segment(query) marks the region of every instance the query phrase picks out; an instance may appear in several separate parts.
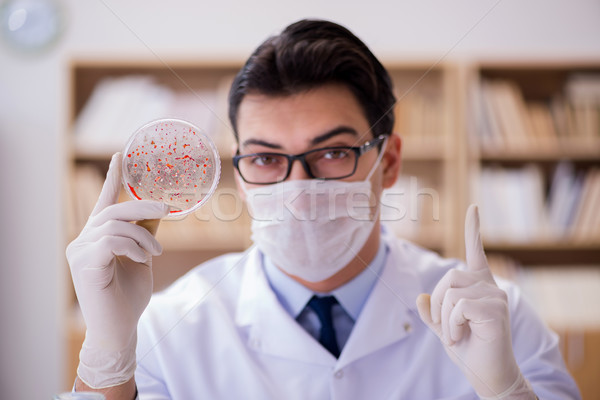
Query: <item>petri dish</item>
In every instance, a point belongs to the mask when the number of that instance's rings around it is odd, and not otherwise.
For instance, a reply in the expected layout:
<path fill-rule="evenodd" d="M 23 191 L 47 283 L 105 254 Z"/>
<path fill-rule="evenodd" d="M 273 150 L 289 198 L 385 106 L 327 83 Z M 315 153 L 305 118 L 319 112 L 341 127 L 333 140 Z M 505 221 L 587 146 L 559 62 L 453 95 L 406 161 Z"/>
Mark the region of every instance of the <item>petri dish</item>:
<path fill-rule="evenodd" d="M 195 125 L 181 119 L 160 119 L 148 123 L 133 133 L 124 150 L 122 166 L 123 182 L 126 192 L 134 199 L 160 201 L 170 206 L 170 217 L 179 217 L 192 213 L 206 203 L 215 191 L 220 178 L 221 162 L 217 149 L 211 138 Z"/>

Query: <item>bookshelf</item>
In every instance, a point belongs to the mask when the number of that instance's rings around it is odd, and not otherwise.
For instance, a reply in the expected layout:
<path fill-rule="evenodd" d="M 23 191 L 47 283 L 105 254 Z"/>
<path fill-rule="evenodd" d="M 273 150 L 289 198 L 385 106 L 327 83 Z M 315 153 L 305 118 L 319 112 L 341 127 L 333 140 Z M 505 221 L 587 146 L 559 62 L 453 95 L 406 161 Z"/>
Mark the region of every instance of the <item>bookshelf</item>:
<path fill-rule="evenodd" d="M 533 62 L 483 62 L 465 66 L 464 105 L 466 129 L 467 169 L 466 180 L 470 199 L 479 203 L 482 221 L 482 235 L 489 261 L 496 273 L 515 280 L 537 307 L 548 324 L 560 335 L 563 355 L 582 392 L 583 398 L 595 398 L 599 388 L 597 377 L 600 333 L 600 321 L 595 312 L 584 315 L 579 311 L 593 309 L 590 305 L 600 303 L 600 115 L 600 61 L 531 63 Z"/>
<path fill-rule="evenodd" d="M 227 121 L 226 98 L 229 84 L 242 63 L 237 62 L 223 62 L 172 60 L 168 65 L 140 60 L 85 60 L 72 60 L 69 66 L 70 83 L 69 94 L 70 101 L 66 140 L 69 155 L 66 203 L 67 224 L 64 232 L 68 243 L 79 234 L 98 197 L 112 154 L 123 149 L 130 135 L 144 123 L 157 118 L 183 118 L 204 129 L 214 139 L 222 159 L 222 172 L 217 192 L 201 209 L 182 220 L 166 220 L 161 222 L 156 236 L 163 246 L 163 254 L 153 259 L 154 290 L 160 290 L 199 263 L 224 253 L 245 250 L 250 244 L 250 220 L 235 189 L 231 159 L 233 138 Z M 75 377 L 79 351 L 85 330 L 73 291 L 68 295 L 72 309 L 68 314 L 67 340 L 69 352 L 65 388 L 70 388 Z M 123 190 L 121 200 L 130 200 Z"/>
<path fill-rule="evenodd" d="M 396 125 L 394 129 L 402 138 L 402 158 L 401 175 L 395 187 L 388 191 L 391 195 L 389 201 L 407 212 L 401 219 L 395 221 L 394 214 L 385 224 L 399 236 L 403 237 L 448 256 L 458 256 L 460 243 L 455 239 L 454 228 L 457 222 L 458 188 L 460 181 L 454 172 L 458 159 L 457 143 L 454 139 L 458 109 L 455 99 L 457 95 L 457 69 L 451 64 L 434 64 L 430 62 L 387 62 L 386 66 L 393 80 L 397 102 L 394 111 L 396 115 Z M 386 220 L 385 210 L 382 210 L 382 219 Z"/>
<path fill-rule="evenodd" d="M 600 245 L 600 219 L 597 215 L 597 205 L 600 200 L 600 118 L 600 65 L 589 63 L 557 64 L 482 64 L 473 68 L 469 90 L 471 95 L 467 108 L 472 130 L 468 138 L 471 199 L 483 204 L 483 217 L 491 224 L 482 227 L 486 247 L 492 251 L 553 252 L 585 253 L 582 262 L 600 263 Z M 509 214 L 519 215 L 512 226 L 506 222 L 512 218 Z"/>
<path fill-rule="evenodd" d="M 600 62 L 565 63 L 471 62 L 437 63 L 425 61 L 388 60 L 385 64 L 394 82 L 398 102 L 394 111 L 397 117 L 396 131 L 403 139 L 401 178 L 396 186 L 385 193 L 382 219 L 395 234 L 451 257 L 464 257 L 464 215 L 469 204 L 476 200 L 480 205 L 483 225 L 487 203 L 481 194 L 489 182 L 481 178 L 496 172 L 500 179 L 500 199 L 507 182 L 531 178 L 539 191 L 527 198 L 536 198 L 538 209 L 547 209 L 553 178 L 559 165 L 574 176 L 586 177 L 600 167 L 600 133 L 592 136 L 588 124 L 584 134 L 569 130 L 545 132 L 542 127 L 548 127 L 548 104 L 559 94 L 563 95 L 571 75 L 600 74 Z M 70 74 L 68 132 L 64 139 L 69 149 L 65 236 L 68 242 L 77 236 L 97 198 L 112 154 L 122 149 L 131 133 L 144 122 L 161 117 L 184 118 L 204 128 L 214 138 L 222 158 L 222 177 L 216 194 L 208 204 L 182 221 L 162 221 L 157 236 L 165 252 L 153 260 L 155 290 L 161 289 L 195 265 L 222 253 L 245 250 L 250 244 L 250 219 L 236 192 L 230 160 L 234 144 L 228 123 L 226 98 L 229 85 L 242 62 L 199 60 L 169 60 L 168 65 L 146 60 L 103 60 L 85 59 L 72 61 L 68 68 Z M 512 271 L 510 275 L 518 281 L 522 271 L 533 273 L 551 268 L 558 271 L 574 265 L 600 270 L 600 222 L 599 201 L 590 200 L 589 209 L 578 218 L 587 221 L 586 229 L 574 236 L 572 226 L 565 225 L 562 230 L 551 230 L 545 222 L 537 229 L 529 229 L 527 238 L 511 234 L 483 234 L 490 261 L 500 274 Z M 588 355 L 588 350 L 600 360 L 600 328 L 575 332 L 554 326 L 562 335 L 565 355 L 578 353 L 572 343 L 585 341 L 586 359 L 570 366 L 584 393 L 598 393 L 600 387 L 591 377 L 596 364 Z M 66 390 L 72 385 L 84 329 L 77 311 L 75 295 L 71 291 L 68 295 L 73 309 L 67 322 L 69 357 Z M 517 94 L 517 105 L 509 106 L 509 123 L 482 126 L 485 111 L 494 109 L 495 102 L 481 99 L 495 91 L 486 84 L 496 82 L 511 82 L 502 91 L 500 105 Z M 522 114 L 536 117 L 535 129 L 532 122 L 523 122 Z M 514 172 L 508 179 L 501 174 L 507 171 Z M 588 111 L 577 118 L 591 118 Z M 510 201 L 501 206 L 510 211 Z M 499 216 L 501 208 L 492 208 Z M 536 282 L 534 274 L 527 282 Z"/>
<path fill-rule="evenodd" d="M 236 194 L 232 168 L 230 163 L 232 140 L 227 120 L 226 103 L 227 89 L 240 64 L 232 62 L 222 63 L 175 61 L 166 65 L 151 62 L 82 60 L 72 62 L 70 68 L 71 100 L 69 122 L 71 129 L 69 136 L 71 176 L 72 205 L 67 236 L 69 241 L 77 236 L 94 204 L 101 187 L 112 154 L 123 149 L 131 133 L 146 121 L 167 117 L 186 119 L 207 131 L 216 143 L 223 160 L 222 173 L 218 192 L 202 209 L 181 221 L 171 220 L 162 222 L 157 234 L 165 253 L 154 261 L 155 289 L 163 288 L 183 272 L 203 260 L 224 252 L 244 250 L 248 245 L 249 221 Z M 130 200 L 124 193 L 121 200 Z M 86 191 L 79 190 L 82 184 Z"/>
<path fill-rule="evenodd" d="M 101 188 L 111 155 L 124 147 L 130 134 L 147 121 L 162 117 L 183 118 L 205 129 L 215 140 L 222 159 L 222 175 L 217 192 L 205 206 L 183 220 L 162 221 L 156 236 L 165 249 L 162 255 L 153 259 L 154 289 L 159 291 L 195 265 L 223 253 L 243 250 L 250 245 L 250 218 L 236 193 L 231 162 L 233 142 L 227 116 L 227 94 L 231 80 L 241 66 L 241 62 L 218 62 L 199 60 L 169 60 L 168 65 L 140 60 L 85 60 L 72 60 L 69 67 L 70 81 L 67 145 L 69 157 L 66 236 L 68 243 L 78 235 L 94 205 Z M 428 62 L 391 63 L 388 67 L 394 81 L 403 123 L 395 127 L 404 136 L 403 153 L 403 186 L 399 185 L 389 201 L 394 204 L 401 198 L 406 208 L 418 206 L 418 212 L 390 215 L 389 226 L 400 235 L 447 255 L 454 255 L 456 244 L 452 235 L 455 177 L 451 172 L 455 158 L 452 120 L 456 115 L 452 69 L 444 65 L 431 69 Z M 84 332 L 74 293 L 69 293 L 73 309 L 68 324 L 69 362 L 66 387 L 70 386 L 76 370 L 78 353 Z M 130 200 L 123 191 L 122 200 Z"/>
<path fill-rule="evenodd" d="M 160 260 L 174 253 L 197 252 L 203 254 L 242 250 L 249 245 L 249 218 L 236 194 L 230 158 L 234 144 L 227 117 L 227 94 L 231 80 L 242 64 L 237 62 L 171 61 L 166 65 L 148 61 L 98 60 L 72 60 L 70 67 L 70 108 L 68 133 L 70 188 L 67 239 L 71 240 L 78 235 L 97 197 L 112 154 L 122 149 L 133 130 L 147 121 L 161 117 L 183 118 L 205 129 L 214 139 L 221 155 L 223 172 L 217 193 L 200 211 L 182 221 L 162 221 L 158 236 L 166 253 L 157 259 L 157 270 L 162 269 Z M 414 218 L 411 239 L 448 255 L 453 254 L 453 243 L 448 232 L 453 223 L 449 204 L 456 203 L 452 198 L 456 180 L 451 172 L 455 160 L 452 121 L 456 114 L 452 68 L 442 65 L 432 69 L 428 62 L 391 63 L 387 66 L 395 83 L 398 105 L 410 118 L 402 117 L 401 121 L 409 120 L 409 125 L 400 124 L 396 127 L 403 137 L 403 176 L 415 178 L 401 191 L 404 197 L 416 196 L 413 203 L 422 207 L 417 214 L 403 218 L 394 215 L 389 225 Z M 208 230 L 213 233 L 200 242 L 194 238 Z"/>

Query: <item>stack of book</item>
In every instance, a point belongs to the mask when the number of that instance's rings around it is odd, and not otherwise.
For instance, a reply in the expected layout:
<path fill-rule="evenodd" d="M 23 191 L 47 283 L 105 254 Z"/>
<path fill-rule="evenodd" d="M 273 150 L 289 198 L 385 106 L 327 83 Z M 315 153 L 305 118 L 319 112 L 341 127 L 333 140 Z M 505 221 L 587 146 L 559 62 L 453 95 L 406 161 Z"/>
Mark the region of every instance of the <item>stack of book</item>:
<path fill-rule="evenodd" d="M 526 297 L 534 306 L 544 321 L 560 332 L 573 331 L 600 330 L 600 315 L 595 308 L 589 305 L 600 304 L 600 265 L 574 265 L 524 266 L 512 258 L 495 254 L 488 254 L 488 263 L 495 276 L 515 282 L 523 291 Z"/>
<path fill-rule="evenodd" d="M 474 104 L 479 142 L 483 151 L 492 152 L 496 151 L 528 152 L 533 149 L 537 151 L 558 151 L 570 146 L 582 147 L 597 143 L 600 138 L 600 75 L 579 75 L 572 76 L 567 80 L 563 91 L 543 101 L 526 101 L 520 87 L 514 82 L 507 80 L 482 80 Z"/>
<path fill-rule="evenodd" d="M 478 201 L 480 205 L 482 234 L 487 240 L 501 242 L 516 242 L 549 241 L 566 239 L 578 243 L 591 242 L 600 243 L 600 168 L 594 167 L 578 172 L 570 162 L 560 162 L 555 169 L 547 195 L 543 173 L 539 165 L 531 164 L 519 168 L 483 167 L 478 180 Z"/>
<path fill-rule="evenodd" d="M 537 310 L 544 321 L 554 329 L 563 332 L 571 331 L 582 332 L 589 330 L 599 331 L 600 327 L 600 313 L 591 305 L 600 304 L 600 265 L 592 266 L 570 266 L 555 266 L 528 268 L 523 268 L 519 271 L 517 282 Z"/>
<path fill-rule="evenodd" d="M 438 143 L 443 136 L 444 128 L 444 109 L 443 102 L 440 96 L 415 91 L 405 96 L 399 97 L 395 107 L 396 124 L 394 130 L 415 147 L 426 146 L 432 143 Z"/>
<path fill-rule="evenodd" d="M 380 202 L 380 219 L 390 232 L 399 237 L 415 241 L 421 245 L 435 249 L 439 249 L 442 241 L 442 220 L 444 212 L 443 208 L 445 200 L 442 193 L 439 193 L 432 181 L 425 176 L 418 176 L 400 175 L 395 184 L 390 188 L 384 190 Z"/>
<path fill-rule="evenodd" d="M 79 157 L 104 157 L 124 148 L 129 138 L 138 128 L 151 121 L 162 118 L 176 118 L 186 120 L 197 126 L 213 139 L 219 151 L 229 154 L 233 137 L 227 121 L 226 103 L 228 78 L 224 79 L 218 90 L 192 90 L 177 92 L 155 81 L 154 77 L 143 75 L 129 75 L 129 76 L 105 78 L 97 84 L 74 124 L 75 151 Z"/>

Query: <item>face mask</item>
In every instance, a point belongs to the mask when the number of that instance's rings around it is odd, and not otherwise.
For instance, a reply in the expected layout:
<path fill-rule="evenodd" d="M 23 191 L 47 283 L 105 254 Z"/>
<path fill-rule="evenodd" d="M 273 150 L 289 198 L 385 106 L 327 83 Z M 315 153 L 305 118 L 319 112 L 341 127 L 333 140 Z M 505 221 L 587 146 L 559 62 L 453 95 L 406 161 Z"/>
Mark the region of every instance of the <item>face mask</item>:
<path fill-rule="evenodd" d="M 329 278 L 349 264 L 361 250 L 371 233 L 378 216 L 379 210 L 375 195 L 372 191 L 370 178 L 380 163 L 385 147 L 385 141 L 374 165 L 365 180 L 353 182 L 334 180 L 293 180 L 251 189 L 246 191 L 246 199 L 252 218 L 252 239 L 257 247 L 277 266 L 288 274 L 299 277 L 310 282 L 318 282 Z"/>

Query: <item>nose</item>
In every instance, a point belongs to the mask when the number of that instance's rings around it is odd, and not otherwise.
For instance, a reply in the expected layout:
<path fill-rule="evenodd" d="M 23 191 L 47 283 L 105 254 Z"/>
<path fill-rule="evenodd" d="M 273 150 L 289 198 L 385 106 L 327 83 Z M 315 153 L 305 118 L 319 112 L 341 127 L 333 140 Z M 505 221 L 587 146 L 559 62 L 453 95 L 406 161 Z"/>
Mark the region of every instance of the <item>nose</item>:
<path fill-rule="evenodd" d="M 300 180 L 311 179 L 310 175 L 308 173 L 305 169 L 300 160 L 297 159 L 292 161 L 292 164 L 290 172 L 288 177 L 287 180 Z"/>

